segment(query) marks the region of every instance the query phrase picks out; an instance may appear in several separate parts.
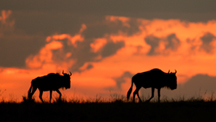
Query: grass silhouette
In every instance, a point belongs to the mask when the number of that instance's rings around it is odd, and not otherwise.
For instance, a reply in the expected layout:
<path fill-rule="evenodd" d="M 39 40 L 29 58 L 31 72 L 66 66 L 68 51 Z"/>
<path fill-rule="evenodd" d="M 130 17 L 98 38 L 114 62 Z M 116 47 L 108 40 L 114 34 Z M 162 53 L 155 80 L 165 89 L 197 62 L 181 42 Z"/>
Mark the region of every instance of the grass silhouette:
<path fill-rule="evenodd" d="M 153 121 L 180 122 L 184 121 L 188 122 L 194 121 L 198 122 L 205 121 L 215 121 L 216 119 L 214 113 L 216 109 L 216 100 L 212 98 L 206 99 L 199 97 L 189 99 L 185 100 L 184 97 L 175 100 L 175 99 L 170 100 L 162 99 L 160 104 L 157 100 L 149 102 L 133 103 L 132 100 L 127 101 L 125 96 L 115 95 L 111 95 L 110 99 L 104 99 L 100 97 L 93 99 L 84 100 L 75 98 L 73 99 L 67 99 L 65 98 L 59 99 L 56 97 L 50 104 L 49 101 L 43 103 L 40 101 L 37 102 L 34 98 L 32 100 L 28 100 L 24 96 L 22 102 L 7 101 L 0 101 L 0 109 L 1 121 L 11 121 L 18 122 L 16 121 L 28 122 L 35 121 L 33 122 L 44 121 L 52 121 L 56 122 L 63 121 L 126 121 Z"/>
<path fill-rule="evenodd" d="M 91 99 L 85 99 L 87 100 L 77 98 L 67 99 L 64 97 L 63 96 L 60 100 L 58 97 L 55 97 L 53 101 L 51 103 L 48 101 L 44 101 L 44 103 L 56 104 L 56 103 L 61 104 L 61 103 L 74 104 L 96 103 L 100 104 L 101 103 L 123 103 L 121 104 L 128 103 L 133 103 L 131 97 L 128 101 L 126 97 L 127 96 L 115 94 L 111 94 L 109 99 L 105 99 L 100 96 L 96 96 L 96 98 L 95 99 L 89 98 Z M 195 96 L 197 97 L 192 97 L 189 99 L 185 99 L 185 97 L 183 96 L 181 96 L 177 99 L 167 99 L 166 97 L 161 100 L 161 103 L 181 103 L 186 102 L 184 103 L 192 102 L 190 103 L 197 102 L 204 102 L 206 103 L 211 102 L 215 102 L 216 104 L 216 99 L 214 97 L 214 93 L 211 93 L 213 94 L 209 97 L 204 99 L 201 95 Z M 25 96 L 23 96 L 21 103 L 29 103 L 42 104 L 41 101 L 36 101 L 35 98 L 29 99 Z M 19 102 L 13 101 L 7 101 L 7 102 L 2 99 L 2 101 L 0 101 L 0 103 L 15 103 L 19 104 Z M 157 101 L 158 100 L 154 99 L 148 104 L 155 103 L 157 103 Z M 141 103 L 145 103 L 145 101 L 143 102 L 139 102 L 139 100 L 137 97 L 135 101 Z M 148 96 L 147 97 L 143 97 L 142 95 L 142 99 L 147 100 Z"/>

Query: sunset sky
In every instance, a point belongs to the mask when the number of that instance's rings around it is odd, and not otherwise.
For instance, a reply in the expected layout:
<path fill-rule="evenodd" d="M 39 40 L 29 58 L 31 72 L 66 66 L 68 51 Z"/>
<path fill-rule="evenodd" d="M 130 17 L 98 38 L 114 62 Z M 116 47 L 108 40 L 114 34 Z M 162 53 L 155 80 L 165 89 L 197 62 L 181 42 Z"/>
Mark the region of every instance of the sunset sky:
<path fill-rule="evenodd" d="M 203 89 L 211 92 L 216 90 L 216 1 L 212 0 L 150 0 L 91 0 L 87 1 L 75 0 L 47 0 L 39 1 L 33 0 L 29 1 L 21 0 L 1 0 L 0 5 L 0 98 L 17 100 L 22 99 L 22 96 L 26 96 L 32 79 L 53 72 L 72 72 L 71 81 L 71 88 L 67 90 L 61 90 L 64 97 L 71 98 L 96 98 L 96 96 L 108 97 L 112 94 L 126 95 L 127 91 L 131 84 L 131 77 L 138 72 L 143 72 L 155 68 L 159 68 L 165 72 L 177 70 L 177 81 L 183 90 L 184 84 L 195 83 L 201 83 L 195 88 L 202 89 L 202 84 L 207 84 Z M 44 94 L 43 98 L 48 99 L 48 92 Z M 34 96 L 38 98 L 39 92 L 37 91 Z M 206 81 L 205 79 L 211 79 L 211 82 Z M 190 90 L 194 88 L 191 84 Z M 54 97 L 59 95 L 54 93 Z"/>

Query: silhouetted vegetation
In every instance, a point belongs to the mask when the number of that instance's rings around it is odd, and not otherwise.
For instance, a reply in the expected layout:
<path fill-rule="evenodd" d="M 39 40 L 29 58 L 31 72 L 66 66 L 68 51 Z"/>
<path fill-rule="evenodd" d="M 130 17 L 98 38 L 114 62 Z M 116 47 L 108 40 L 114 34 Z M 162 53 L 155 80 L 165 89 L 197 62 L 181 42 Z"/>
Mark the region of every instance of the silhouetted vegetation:
<path fill-rule="evenodd" d="M 16 121 L 28 122 L 35 121 L 33 122 L 44 121 L 50 121 L 54 122 L 65 121 L 111 121 L 151 121 L 156 122 L 160 121 L 173 122 L 173 121 L 178 122 L 205 121 L 212 121 L 216 120 L 214 113 L 216 106 L 216 101 L 212 97 L 205 101 L 202 97 L 192 98 L 184 101 L 184 98 L 180 98 L 177 100 L 170 100 L 162 99 L 160 104 L 157 100 L 147 103 L 148 102 L 138 103 L 128 102 L 125 96 L 112 95 L 110 99 L 106 100 L 100 97 L 93 99 L 84 100 L 78 99 L 69 99 L 63 98 L 61 99 L 55 98 L 52 103 L 47 102 L 41 103 L 39 100 L 38 102 L 33 99 L 30 101 L 23 96 L 23 101 L 19 103 L 15 102 L 10 102 L 0 101 L 0 109 L 1 121 L 11 121 L 18 122 Z M 138 101 L 138 99 L 135 100 Z"/>

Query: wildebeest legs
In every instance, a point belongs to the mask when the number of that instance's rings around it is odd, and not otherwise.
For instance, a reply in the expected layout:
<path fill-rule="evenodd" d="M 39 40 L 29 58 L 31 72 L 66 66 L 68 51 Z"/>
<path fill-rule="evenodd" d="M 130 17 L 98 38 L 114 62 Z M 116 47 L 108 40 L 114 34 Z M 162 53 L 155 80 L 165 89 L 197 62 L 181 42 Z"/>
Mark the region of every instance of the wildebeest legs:
<path fill-rule="evenodd" d="M 51 104 L 52 94 L 52 90 L 50 90 L 50 102 Z M 62 95 L 59 90 L 55 90 L 59 93 L 59 99 L 60 99 Z"/>
<path fill-rule="evenodd" d="M 145 102 L 149 102 L 154 96 L 154 88 L 152 88 L 152 96 Z M 160 88 L 158 88 L 158 102 L 160 102 Z"/>
<path fill-rule="evenodd" d="M 152 96 L 145 102 L 149 102 L 154 96 L 154 88 L 152 86 Z"/>
<path fill-rule="evenodd" d="M 160 104 L 160 88 L 158 88 L 158 101 Z"/>
<path fill-rule="evenodd" d="M 33 87 L 31 92 L 30 90 L 29 93 L 29 97 L 28 95 L 29 99 L 32 99 L 32 97 L 34 93 L 37 89 L 38 88 Z"/>
<path fill-rule="evenodd" d="M 52 90 L 50 90 L 50 102 L 51 104 L 52 94 Z"/>
<path fill-rule="evenodd" d="M 44 102 L 42 98 L 43 91 L 41 90 L 40 89 L 40 93 L 39 97 L 44 104 Z"/>
<path fill-rule="evenodd" d="M 59 93 L 59 99 L 60 99 L 62 95 L 60 91 L 59 90 L 55 90 Z"/>
<path fill-rule="evenodd" d="M 141 87 L 137 87 L 135 91 L 133 93 L 133 102 L 135 102 L 135 96 L 137 93 L 138 99 L 139 97 L 139 102 L 142 102 L 138 92 Z"/>

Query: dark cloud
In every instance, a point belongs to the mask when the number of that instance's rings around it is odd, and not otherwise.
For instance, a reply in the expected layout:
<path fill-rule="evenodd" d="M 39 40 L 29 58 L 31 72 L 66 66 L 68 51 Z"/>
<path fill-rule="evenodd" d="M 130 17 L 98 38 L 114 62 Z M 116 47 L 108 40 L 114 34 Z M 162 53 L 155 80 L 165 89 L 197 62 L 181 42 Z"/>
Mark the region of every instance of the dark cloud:
<path fill-rule="evenodd" d="M 94 67 L 93 66 L 92 64 L 87 64 L 89 65 L 85 68 L 88 70 Z"/>
<path fill-rule="evenodd" d="M 216 38 L 213 34 L 209 33 L 206 33 L 203 37 L 199 38 L 203 41 L 202 42 L 201 48 L 207 52 L 208 53 L 210 53 L 212 51 L 213 47 L 210 43 L 214 40 L 212 39 L 216 39 Z"/>
<path fill-rule="evenodd" d="M 116 34 L 120 32 L 126 33 L 129 36 L 134 34 L 140 31 L 139 26 L 140 23 L 136 20 L 138 19 L 130 19 L 126 22 L 128 26 L 125 26 L 123 22 L 119 20 L 113 21 L 105 20 L 105 16 L 101 16 L 99 19 L 95 19 L 95 21 L 91 23 L 87 22 L 89 23 L 86 24 L 88 29 L 84 32 L 85 37 L 88 38 L 98 38 L 103 36 L 108 33 L 111 34 Z"/>
<path fill-rule="evenodd" d="M 65 12 L 45 11 L 12 11 L 12 16 L 15 20 L 15 26 L 14 26 L 17 30 L 21 30 L 27 34 L 33 34 L 48 35 L 52 35 L 57 33 L 59 34 L 64 33 L 68 33 L 72 34 L 77 33 L 77 32 L 80 28 L 80 26 L 84 23 L 87 25 L 94 25 L 94 26 L 101 23 L 104 19 L 104 16 L 86 15 L 73 14 L 71 13 Z"/>
<path fill-rule="evenodd" d="M 126 78 L 132 78 L 133 74 L 131 74 L 131 73 L 127 71 L 123 73 L 123 75 L 115 79 L 116 83 L 118 89 L 121 89 L 121 84 L 126 82 L 125 79 Z"/>
<path fill-rule="evenodd" d="M 183 84 L 182 88 L 183 86 L 184 93 L 187 93 L 187 95 L 193 95 L 196 91 L 198 95 L 200 91 L 200 94 L 202 94 L 207 91 L 207 92 L 211 92 L 216 90 L 216 77 L 211 76 L 202 74 L 199 74 L 194 76 L 190 79 L 184 84 Z"/>
<path fill-rule="evenodd" d="M 163 54 L 167 54 L 164 52 L 168 49 L 172 50 L 173 51 L 177 50 L 177 49 L 180 45 L 180 41 L 176 36 L 175 34 L 171 34 L 169 35 L 165 38 L 159 38 L 152 35 L 146 37 L 145 39 L 146 43 L 150 45 L 151 47 L 150 52 L 149 50 L 148 55 L 154 55 Z M 160 40 L 161 41 L 168 43 L 166 44 L 165 45 L 165 50 L 164 48 L 163 52 L 158 52 L 154 51 L 157 49 L 155 48 L 158 48 Z"/>
<path fill-rule="evenodd" d="M 122 41 L 114 43 L 114 42 L 111 41 L 107 43 L 103 48 L 101 52 L 102 57 L 107 57 L 112 55 L 116 53 L 117 51 L 118 50 L 123 47 L 124 47 L 124 42 Z"/>
<path fill-rule="evenodd" d="M 56 62 L 67 62 L 71 59 L 75 60 L 76 62 L 70 69 L 70 71 L 75 72 L 79 72 L 81 71 L 80 68 L 81 67 L 87 62 L 96 61 L 100 61 L 94 57 L 97 57 L 99 54 L 92 52 L 91 49 L 90 44 L 94 42 L 94 40 L 85 40 L 82 42 L 76 42 L 77 46 L 72 45 L 68 45 L 69 40 L 65 39 L 63 40 L 56 40 L 62 42 L 64 48 L 62 49 L 64 50 L 53 50 L 53 60 Z M 68 58 L 66 58 L 66 54 L 68 53 L 71 53 L 71 56 Z M 87 69 L 91 68 L 90 64 L 87 68 Z"/>
<path fill-rule="evenodd" d="M 180 44 L 180 40 L 177 38 L 175 34 L 172 34 L 168 36 L 166 40 L 167 40 L 168 44 L 164 47 L 166 47 L 166 49 L 170 49 L 174 51 L 177 49 Z"/>
<path fill-rule="evenodd" d="M 132 78 L 133 74 L 131 74 L 131 73 L 127 71 L 123 73 L 120 77 L 114 78 L 115 82 L 116 82 L 116 86 L 114 87 L 109 87 L 104 89 L 109 90 L 122 90 L 122 86 L 121 88 L 122 83 L 123 83 L 127 82 L 125 80 L 125 78 Z"/>
<path fill-rule="evenodd" d="M 208 95 L 206 96 L 209 97 L 213 94 L 211 93 L 215 93 L 216 89 L 216 77 L 210 76 L 203 74 L 197 74 L 189 79 L 186 83 L 178 85 L 176 90 L 169 90 L 165 88 L 161 89 L 161 96 L 162 100 L 164 98 L 172 99 L 173 98 L 174 100 L 183 99 L 187 99 L 196 98 L 200 97 L 204 95 Z M 144 96 L 144 98 L 148 99 L 149 96 L 150 98 L 151 93 L 151 89 L 146 89 L 142 88 L 141 93 L 142 96 Z M 157 90 L 155 90 L 155 100 L 157 97 Z"/>
<path fill-rule="evenodd" d="M 28 37 L 27 35 L 18 36 L 13 34 L 14 35 L 9 35 L 1 37 L 0 38 L 1 42 L 0 47 L 0 66 L 3 67 L 25 67 L 25 61 L 28 56 L 32 54 L 36 54 L 43 45 L 44 47 L 45 41 L 44 43 L 45 37 L 37 36 Z"/>
<path fill-rule="evenodd" d="M 53 60 L 57 61 L 67 61 L 63 53 L 72 52 L 71 58 L 75 59 L 77 63 L 73 66 L 72 71 L 79 71 L 79 69 L 85 62 L 92 61 L 98 61 L 94 58 L 100 55 L 103 57 L 111 56 L 119 49 L 124 46 L 123 42 L 114 43 L 110 40 L 101 52 L 93 53 L 91 50 L 90 44 L 93 43 L 95 38 L 102 38 L 106 34 L 114 34 L 118 32 L 118 30 L 122 30 L 122 32 L 125 32 L 131 28 L 122 28 L 123 24 L 112 26 L 113 22 L 109 23 L 104 16 L 99 16 L 89 15 L 81 16 L 77 14 L 71 15 L 67 13 L 44 11 L 46 12 L 32 11 L 16 11 L 11 14 L 9 20 L 8 18 L 8 23 L 14 21 L 16 23 L 12 26 L 5 28 L 5 26 L 1 26 L 0 36 L 1 41 L 0 50 L 0 56 L 1 60 L 0 62 L 0 66 L 7 67 L 25 67 L 25 59 L 31 55 L 35 55 L 47 42 L 45 42 L 47 36 L 50 36 L 56 34 L 67 33 L 71 35 L 75 35 L 80 29 L 80 27 L 84 22 L 87 28 L 82 34 L 86 39 L 82 42 L 77 42 L 77 47 L 73 47 L 72 45 L 68 46 L 68 40 L 58 40 L 63 43 L 65 52 L 60 52 L 57 50 L 53 50 Z M 108 26 L 111 25 L 112 27 Z"/>
<path fill-rule="evenodd" d="M 11 18 L 15 18 L 15 23 L 14 28 L 18 29 L 16 30 L 21 30 L 27 34 L 35 34 L 46 35 L 50 35 L 58 33 L 68 33 L 72 34 L 77 32 L 80 28 L 81 25 L 84 24 L 87 26 L 87 30 L 83 33 L 85 36 L 85 38 L 98 38 L 103 36 L 107 33 L 111 33 L 115 34 L 119 32 L 120 31 L 127 33 L 129 35 L 131 35 L 139 31 L 138 24 L 135 19 L 131 19 L 128 23 L 129 27 L 124 26 L 122 22 L 120 21 L 116 21 L 114 22 L 106 20 L 105 15 L 101 15 L 97 16 L 92 14 L 88 15 L 87 14 L 81 15 L 77 13 L 64 12 L 48 11 L 12 11 L 12 13 Z"/>
<path fill-rule="evenodd" d="M 96 61 L 100 61 L 99 60 L 95 58 L 100 54 L 92 52 L 91 49 L 90 44 L 94 42 L 93 41 L 92 39 L 90 40 L 84 40 L 83 42 L 79 42 L 77 43 L 77 47 L 74 47 L 69 49 L 72 54 L 70 58 L 77 60 L 76 61 L 76 63 L 71 67 L 71 71 L 80 71 L 79 68 L 83 66 L 86 62 Z"/>
<path fill-rule="evenodd" d="M 58 0 L 42 0 L 44 1 L 33 0 L 29 1 L 23 0 L 18 1 L 14 0 L 1 0 L 0 8 L 5 10 L 22 11 L 37 11 L 41 12 L 48 11 L 61 12 L 65 13 L 69 12 L 72 15 L 77 13 L 83 16 L 94 14 L 92 15 L 102 16 L 107 15 L 124 16 L 151 19 L 157 18 L 166 19 L 179 19 L 191 21 L 205 21 L 209 20 L 216 19 L 215 15 L 216 11 L 215 7 L 216 1 L 212 0 L 204 1 L 206 0 L 180 0 L 182 1 L 176 0 L 150 0 L 152 1 L 146 0 L 123 0 L 125 1 L 119 0 L 93 0 L 89 1 L 67 0 L 62 1 Z"/>
<path fill-rule="evenodd" d="M 70 71 L 75 72 L 79 72 L 84 71 L 79 69 L 86 63 L 91 62 L 95 62 L 99 61 L 103 58 L 114 55 L 118 50 L 124 46 L 124 42 L 117 42 L 115 43 L 110 40 L 102 49 L 101 51 L 96 52 L 92 52 L 91 46 L 89 45 L 95 41 L 92 39 L 86 39 L 83 41 L 79 41 L 75 44 L 78 46 L 70 45 L 68 45 L 69 40 L 66 39 L 62 40 L 56 40 L 62 42 L 64 48 L 60 50 L 59 49 L 55 50 L 52 50 L 53 54 L 53 60 L 56 62 L 67 62 L 71 59 L 72 59 L 77 62 L 70 68 Z M 85 68 L 87 69 L 91 69 L 93 67 L 91 64 L 87 64 L 89 65 Z M 66 58 L 66 54 L 69 52 L 72 55 L 68 58 Z M 96 58 L 99 56 L 103 56 L 102 57 L 101 59 Z"/>
<path fill-rule="evenodd" d="M 159 53 L 155 52 L 155 50 L 159 45 L 159 43 L 160 39 L 156 37 L 151 35 L 152 36 L 147 36 L 145 39 L 146 43 L 150 45 L 151 47 L 150 52 L 149 50 L 148 55 L 155 55 Z"/>

